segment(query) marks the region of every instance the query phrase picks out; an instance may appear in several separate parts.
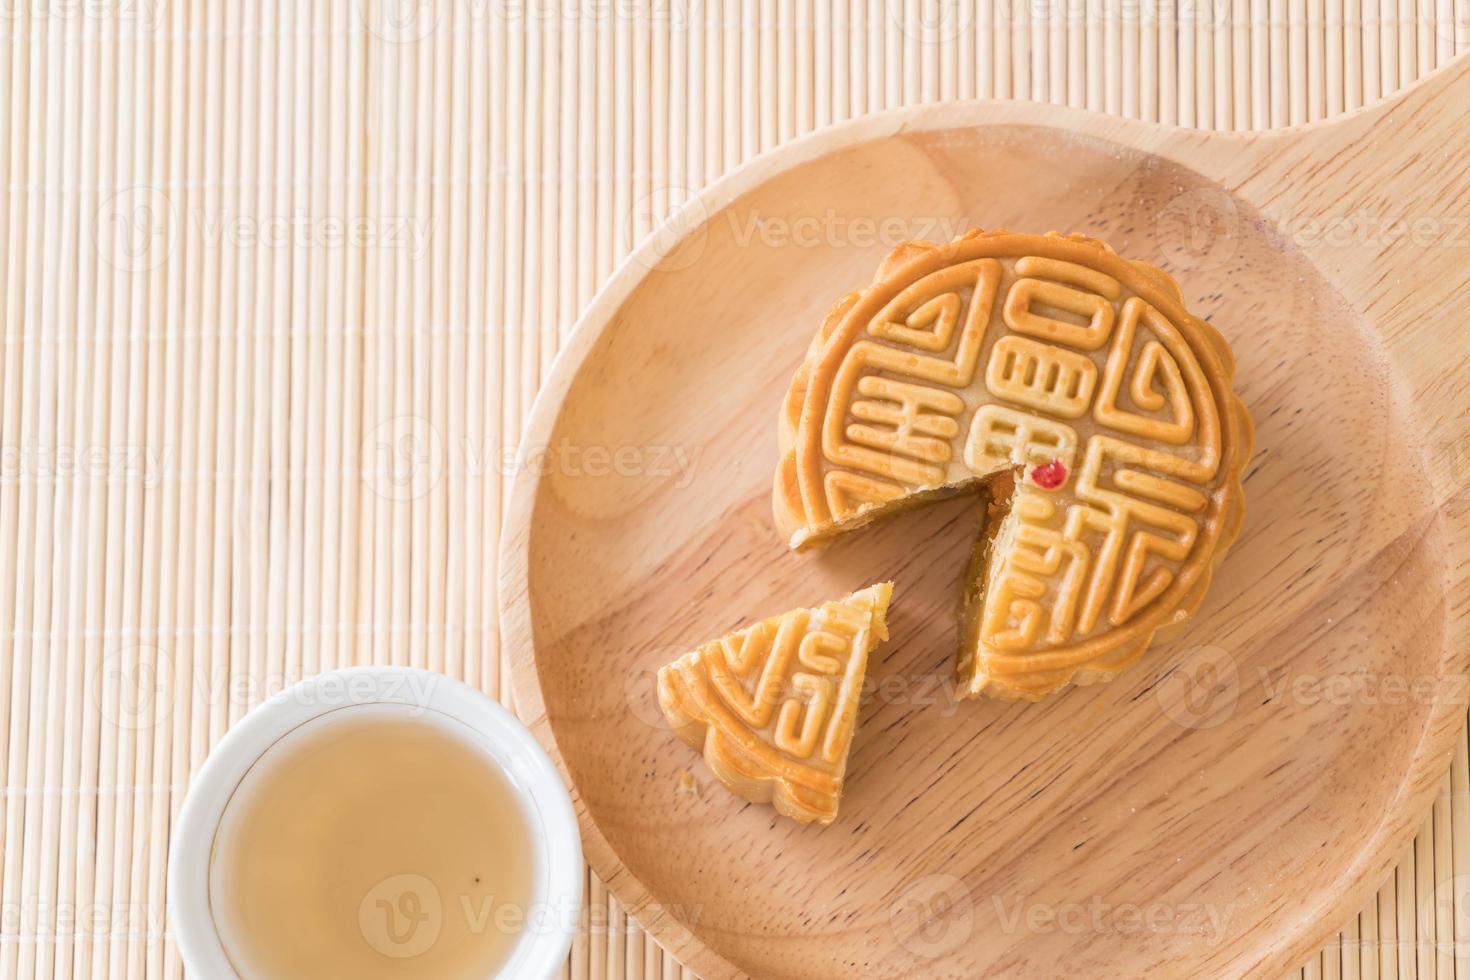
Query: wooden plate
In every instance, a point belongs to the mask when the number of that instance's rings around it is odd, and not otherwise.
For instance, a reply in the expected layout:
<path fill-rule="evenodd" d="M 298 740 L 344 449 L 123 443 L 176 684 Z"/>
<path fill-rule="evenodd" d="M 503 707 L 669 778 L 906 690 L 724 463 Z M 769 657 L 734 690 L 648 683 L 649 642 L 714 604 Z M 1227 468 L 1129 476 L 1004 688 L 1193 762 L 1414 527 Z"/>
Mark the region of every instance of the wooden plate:
<path fill-rule="evenodd" d="M 502 553 L 503 631 L 520 708 L 573 784 L 589 861 L 628 909 L 676 956 L 704 977 L 1213 976 L 1258 975 L 1294 967 L 1366 900 L 1410 839 L 1439 783 L 1466 712 L 1470 347 L 1464 312 L 1470 283 L 1470 180 L 1456 107 L 1470 102 L 1470 71 L 1462 59 L 1393 103 L 1327 125 L 1268 135 L 1194 134 L 1029 104 L 950 104 L 873 117 L 793 143 L 717 184 L 636 254 L 594 302 L 547 383 L 530 424 Z M 1191 308 L 1220 326 L 1239 354 L 1238 388 L 1258 422 L 1258 450 L 1247 475 L 1248 522 L 1188 635 L 1154 650 L 1120 680 L 1030 705 L 955 701 L 951 682 L 958 582 L 978 516 L 973 501 L 952 500 L 892 519 L 818 554 L 791 555 L 771 528 L 769 497 L 779 398 L 830 301 L 867 280 L 889 246 L 908 237 L 947 237 L 972 225 L 1087 231 L 1178 276 Z M 875 657 L 839 822 L 827 829 L 803 828 L 724 793 L 690 750 L 665 732 L 653 697 L 652 672 L 682 651 L 739 624 L 888 577 L 897 581 L 891 640 Z"/>

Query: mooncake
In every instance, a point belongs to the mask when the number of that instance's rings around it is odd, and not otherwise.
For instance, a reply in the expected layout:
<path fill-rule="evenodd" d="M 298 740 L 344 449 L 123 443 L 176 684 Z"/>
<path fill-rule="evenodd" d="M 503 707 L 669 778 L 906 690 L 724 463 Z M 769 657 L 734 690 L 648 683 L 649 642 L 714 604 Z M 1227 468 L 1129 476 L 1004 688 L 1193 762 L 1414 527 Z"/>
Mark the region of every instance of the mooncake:
<path fill-rule="evenodd" d="M 1233 388 L 1233 354 L 1218 330 L 1185 310 L 1179 285 L 1159 267 L 1122 258 L 1103 242 L 1085 236 L 974 231 L 948 243 L 910 242 L 892 250 L 867 288 L 843 296 L 828 314 L 791 384 L 779 422 L 781 453 L 774 486 L 775 523 L 792 548 L 804 548 L 941 495 L 975 491 L 986 512 L 963 588 L 957 680 L 964 695 L 1036 700 L 1066 685 L 1109 680 L 1140 657 L 1160 631 L 1181 625 L 1199 606 L 1212 574 L 1244 520 L 1241 474 L 1252 451 L 1253 423 Z"/>
<path fill-rule="evenodd" d="M 779 813 L 803 823 L 829 824 L 837 814 L 870 651 L 887 637 L 887 611 L 893 584 L 880 583 L 814 608 L 799 609 L 761 621 L 699 647 L 658 671 L 658 695 L 662 710 L 678 736 L 702 753 L 709 770 L 731 791 L 756 803 L 770 802 Z"/>

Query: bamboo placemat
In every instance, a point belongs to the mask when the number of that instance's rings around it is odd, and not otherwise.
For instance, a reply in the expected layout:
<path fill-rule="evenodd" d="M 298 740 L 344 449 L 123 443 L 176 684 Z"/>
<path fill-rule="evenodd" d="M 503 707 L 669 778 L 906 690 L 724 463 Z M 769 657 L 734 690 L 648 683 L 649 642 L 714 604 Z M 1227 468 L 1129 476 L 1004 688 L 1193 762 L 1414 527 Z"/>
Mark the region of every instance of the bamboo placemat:
<path fill-rule="evenodd" d="M 0 894 L 0 976 L 178 976 L 164 911 L 167 840 L 188 783 L 212 744 L 255 703 L 302 675 L 353 663 L 409 663 L 447 671 L 502 698 L 494 561 L 505 489 L 522 420 L 560 340 L 622 255 L 687 195 L 757 152 L 824 124 L 903 103 L 974 96 L 1049 100 L 1187 126 L 1249 128 L 1308 122 L 1373 101 L 1441 64 L 1470 43 L 1470 0 L 1021 0 L 995 5 L 946 0 L 646 0 L 0 0 L 0 310 L 0 725 L 5 796 Z M 1470 766 L 1463 742 L 1425 827 L 1377 898 L 1304 972 L 1310 977 L 1470 977 Z M 587 922 L 566 970 L 571 978 L 687 977 L 590 878 Z"/>

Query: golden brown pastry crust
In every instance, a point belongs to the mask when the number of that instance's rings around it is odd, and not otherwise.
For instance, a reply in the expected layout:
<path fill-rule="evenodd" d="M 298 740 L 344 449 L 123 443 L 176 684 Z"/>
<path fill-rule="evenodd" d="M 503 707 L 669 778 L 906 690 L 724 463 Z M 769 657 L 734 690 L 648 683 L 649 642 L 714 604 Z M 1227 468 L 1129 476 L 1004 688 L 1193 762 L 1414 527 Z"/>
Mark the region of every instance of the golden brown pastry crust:
<path fill-rule="evenodd" d="M 1140 656 L 1159 630 L 1178 626 L 1199 606 L 1213 570 L 1238 532 L 1244 513 L 1241 474 L 1252 452 L 1253 430 L 1247 410 L 1233 391 L 1234 357 L 1218 330 L 1184 310 L 1179 286 L 1161 268 L 1120 258 L 1106 243 L 1079 235 L 1029 234 L 972 231 L 950 243 L 906 242 L 886 258 L 869 288 L 843 296 L 828 314 L 791 384 L 779 422 L 780 457 L 773 494 L 776 525 L 794 548 L 815 543 L 942 492 L 972 486 L 1004 471 L 1020 474 L 1017 524 L 1032 524 L 1001 581 L 1012 601 L 989 607 L 991 643 L 979 642 L 972 662 L 961 661 L 961 679 L 967 694 L 1036 699 L 1063 686 L 1109 679 Z M 1059 583 L 1035 571 L 1043 543 L 1094 569 L 1087 583 Z M 1069 460 L 1065 485 L 1055 492 L 1024 476 L 1049 456 Z M 1079 520 L 1111 525 L 1106 543 L 1064 524 L 1079 506 Z M 1051 638 L 1023 642 L 1031 613 L 1048 620 Z M 1061 601 L 1083 601 L 1082 630 Z M 1102 485 L 1124 470 L 1123 487 Z"/>

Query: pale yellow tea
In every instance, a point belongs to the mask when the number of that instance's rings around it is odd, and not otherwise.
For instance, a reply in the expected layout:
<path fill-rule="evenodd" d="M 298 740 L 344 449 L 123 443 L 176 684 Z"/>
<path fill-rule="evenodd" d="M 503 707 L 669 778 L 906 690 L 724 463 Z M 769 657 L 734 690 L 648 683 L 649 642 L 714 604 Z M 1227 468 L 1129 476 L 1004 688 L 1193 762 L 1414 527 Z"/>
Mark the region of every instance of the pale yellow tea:
<path fill-rule="evenodd" d="M 491 976 L 509 959 L 534 900 L 535 862 L 526 817 L 503 772 L 472 743 L 470 730 L 443 716 L 414 717 L 396 705 L 334 711 L 284 737 L 249 771 L 229 803 L 213 848 L 210 872 L 211 908 L 229 957 L 244 980 L 315 978 L 481 978 Z"/>

